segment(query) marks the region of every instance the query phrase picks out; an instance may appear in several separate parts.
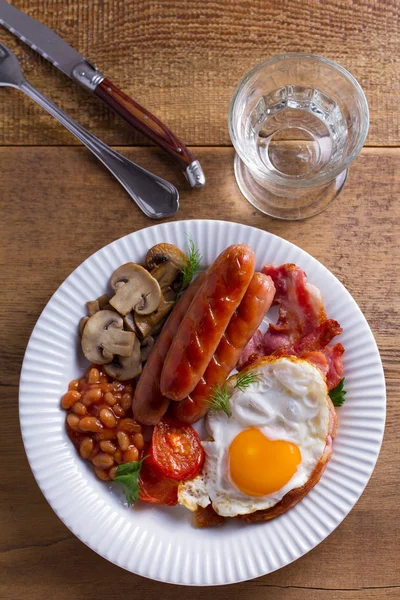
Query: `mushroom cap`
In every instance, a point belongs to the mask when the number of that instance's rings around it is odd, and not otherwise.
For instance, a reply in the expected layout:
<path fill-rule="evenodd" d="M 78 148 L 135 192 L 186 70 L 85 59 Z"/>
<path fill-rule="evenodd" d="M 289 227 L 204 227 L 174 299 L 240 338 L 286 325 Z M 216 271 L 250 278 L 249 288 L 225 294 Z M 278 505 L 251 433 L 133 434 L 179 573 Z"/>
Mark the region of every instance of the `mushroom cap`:
<path fill-rule="evenodd" d="M 149 249 L 146 255 L 145 262 L 146 269 L 152 270 L 162 263 L 169 262 L 175 266 L 181 271 L 188 262 L 188 260 L 186 256 L 180 249 L 173 245 L 168 243 L 160 243 Z"/>
<path fill-rule="evenodd" d="M 134 263 L 128 263 L 118 268 L 113 274 L 111 280 L 111 285 L 116 293 L 110 301 L 111 306 L 122 315 L 125 315 L 132 310 L 140 314 L 149 314 L 157 310 L 159 304 L 161 299 L 161 289 L 156 279 L 144 268 Z"/>
<path fill-rule="evenodd" d="M 142 369 L 142 362 L 140 344 L 140 342 L 133 332 L 132 334 L 135 338 L 131 355 L 127 357 L 115 356 L 112 362 L 104 365 L 104 369 L 108 375 L 120 381 L 124 381 L 132 379 L 141 373 Z"/>
<path fill-rule="evenodd" d="M 144 315 L 135 313 L 134 317 L 136 329 L 141 337 L 145 338 L 153 332 L 158 324 L 166 317 L 175 305 L 175 301 L 167 301 L 163 298 L 162 298 L 158 308 L 156 311 L 149 315 Z"/>
<path fill-rule="evenodd" d="M 114 355 L 118 355 L 126 357 L 131 355 L 136 337 L 134 333 L 123 331 L 123 321 L 122 317 L 113 311 L 101 310 L 91 316 L 87 321 L 83 330 L 81 343 L 83 352 L 86 358 L 91 362 L 97 364 L 105 364 L 113 360 Z"/>
<path fill-rule="evenodd" d="M 89 319 L 89 317 L 82 317 L 79 322 L 78 329 L 79 327 L 79 333 L 80 337 L 82 337 L 84 329 L 86 324 Z"/>

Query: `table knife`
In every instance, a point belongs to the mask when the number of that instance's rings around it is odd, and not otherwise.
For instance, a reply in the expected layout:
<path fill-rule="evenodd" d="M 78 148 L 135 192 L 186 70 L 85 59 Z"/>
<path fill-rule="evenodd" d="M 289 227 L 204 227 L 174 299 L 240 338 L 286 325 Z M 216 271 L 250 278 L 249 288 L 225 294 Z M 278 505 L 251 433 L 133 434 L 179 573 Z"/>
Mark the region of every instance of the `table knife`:
<path fill-rule="evenodd" d="M 199 161 L 195 159 L 186 146 L 156 117 L 123 92 L 109 80 L 104 77 L 91 62 L 86 59 L 76 51 L 57 34 L 39 22 L 14 7 L 4 0 L 0 0 L 0 24 L 42 56 L 64 73 L 103 101 L 129 124 L 167 152 L 175 161 L 183 171 L 187 180 L 192 187 L 202 187 L 205 183 L 205 177 Z"/>

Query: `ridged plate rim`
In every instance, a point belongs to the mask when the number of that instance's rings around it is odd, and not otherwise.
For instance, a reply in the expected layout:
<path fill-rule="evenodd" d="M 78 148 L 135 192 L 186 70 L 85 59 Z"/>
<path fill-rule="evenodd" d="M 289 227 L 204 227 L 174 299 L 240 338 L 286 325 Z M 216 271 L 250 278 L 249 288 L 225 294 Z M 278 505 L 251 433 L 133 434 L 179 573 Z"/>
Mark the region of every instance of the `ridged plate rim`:
<path fill-rule="evenodd" d="M 156 580 L 175 584 L 204 586 L 234 583 L 261 576 L 287 565 L 305 554 L 326 538 L 344 519 L 360 497 L 374 469 L 383 438 L 386 406 L 385 384 L 381 360 L 373 335 L 360 309 L 344 286 L 317 260 L 297 246 L 268 232 L 238 223 L 209 220 L 190 220 L 158 224 L 129 234 L 100 249 L 75 269 L 54 294 L 39 317 L 28 343 L 21 372 L 19 401 L 21 430 L 27 456 L 36 481 L 50 505 L 67 527 L 83 542 L 106 559 L 131 572 Z M 333 456 L 320 482 L 297 506 L 271 522 L 249 525 L 233 522 L 222 528 L 196 530 L 191 526 L 189 513 L 182 508 L 139 507 L 129 511 L 121 501 L 121 496 L 96 479 L 89 467 L 80 460 L 65 434 L 64 417 L 59 401 L 68 381 L 80 374 L 84 366 L 77 351 L 77 321 L 85 313 L 84 302 L 103 293 L 112 271 L 123 262 L 142 260 L 146 249 L 157 242 L 168 241 L 184 248 L 190 234 L 208 264 L 230 243 L 247 243 L 255 249 L 259 268 L 265 263 L 295 262 L 306 271 L 310 281 L 321 289 L 328 315 L 341 323 L 344 329 L 341 342 L 345 345 L 345 370 L 348 401 L 339 411 L 339 432 L 334 444 Z"/>

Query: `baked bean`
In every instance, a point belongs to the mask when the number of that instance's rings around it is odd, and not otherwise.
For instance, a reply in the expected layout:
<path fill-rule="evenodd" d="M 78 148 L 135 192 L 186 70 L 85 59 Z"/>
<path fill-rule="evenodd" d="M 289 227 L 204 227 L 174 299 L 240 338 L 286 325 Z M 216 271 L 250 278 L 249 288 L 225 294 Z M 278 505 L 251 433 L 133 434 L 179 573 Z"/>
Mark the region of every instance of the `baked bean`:
<path fill-rule="evenodd" d="M 136 446 L 138 450 L 142 450 L 144 447 L 144 439 L 142 434 L 141 433 L 137 433 L 133 435 L 133 442 L 135 446 Z"/>
<path fill-rule="evenodd" d="M 114 462 L 113 457 L 108 454 L 103 452 L 99 452 L 93 459 L 92 461 L 95 467 L 99 469 L 105 469 L 103 470 L 110 468 L 114 465 Z"/>
<path fill-rule="evenodd" d="M 94 447 L 90 457 L 90 460 L 94 460 L 93 459 L 100 451 L 100 449 L 98 445 L 96 444 Z"/>
<path fill-rule="evenodd" d="M 132 418 L 132 398 L 134 387 L 131 383 L 118 382 L 109 377 L 101 367 L 92 366 L 82 378 L 71 381 L 61 401 L 61 405 L 67 412 L 66 420 L 68 425 L 67 430 L 71 439 L 78 449 L 82 459 L 90 460 L 93 464 L 96 475 L 103 481 L 115 479 L 118 465 L 125 462 L 133 462 L 138 460 L 144 444 L 141 425 Z"/>
<path fill-rule="evenodd" d="M 100 374 L 98 369 L 96 368 L 91 368 L 88 375 L 88 381 L 90 384 L 99 383 L 100 381 Z"/>
<path fill-rule="evenodd" d="M 106 453 L 112 455 L 115 453 L 116 449 L 116 447 L 111 441 L 107 440 L 102 440 L 104 441 L 100 441 L 99 445 L 101 450 Z"/>
<path fill-rule="evenodd" d="M 120 404 L 115 404 L 113 408 L 113 411 L 116 416 L 121 417 L 125 417 L 125 412 L 121 406 Z"/>
<path fill-rule="evenodd" d="M 91 417 L 87 416 L 88 417 L 84 417 L 80 420 L 79 427 L 82 431 L 99 432 L 103 427 L 100 421 L 95 417 Z"/>
<path fill-rule="evenodd" d="M 140 424 L 137 423 L 134 419 L 130 418 L 124 418 L 119 420 L 118 429 L 125 432 L 130 433 L 140 433 L 142 429 Z"/>
<path fill-rule="evenodd" d="M 94 469 L 97 476 L 97 477 L 103 481 L 108 481 L 110 478 L 108 473 L 106 470 L 102 470 L 98 468 L 96 468 Z"/>
<path fill-rule="evenodd" d="M 121 450 L 117 449 L 113 457 L 115 462 L 119 464 L 123 462 L 122 458 L 122 454 Z"/>
<path fill-rule="evenodd" d="M 93 388 L 88 390 L 84 396 L 84 397 L 83 401 L 86 406 L 100 402 L 102 398 L 102 392 L 100 388 L 101 387 L 95 387 Z"/>
<path fill-rule="evenodd" d="M 131 408 L 132 402 L 132 395 L 128 393 L 124 393 L 122 396 L 121 401 L 121 405 L 124 410 L 127 411 Z"/>
<path fill-rule="evenodd" d="M 69 413 L 66 419 L 68 424 L 71 428 L 71 429 L 75 430 L 75 431 L 79 429 L 80 422 L 80 418 L 76 415 L 71 413 Z"/>
<path fill-rule="evenodd" d="M 135 462 L 138 460 L 139 456 L 139 452 L 137 448 L 133 445 L 131 445 L 123 454 L 123 461 L 124 463 L 129 462 Z"/>
<path fill-rule="evenodd" d="M 130 445 L 130 440 L 129 436 L 125 433 L 121 431 L 120 430 L 117 434 L 118 443 L 121 450 L 123 451 L 127 450 Z"/>
<path fill-rule="evenodd" d="M 79 449 L 80 455 L 83 459 L 87 460 L 90 458 L 94 448 L 94 443 L 93 439 L 89 437 L 85 437 L 82 441 Z"/>
<path fill-rule="evenodd" d="M 92 402 L 90 398 L 87 398 L 86 394 L 84 394 L 82 399 L 82 403 L 89 408 L 92 404 Z"/>
<path fill-rule="evenodd" d="M 82 403 L 80 402 L 76 402 L 72 407 L 72 412 L 79 416 L 83 416 L 87 414 L 87 410 L 86 406 Z"/>
<path fill-rule="evenodd" d="M 115 466 L 110 469 L 109 474 L 110 479 L 112 480 L 116 477 L 118 468 L 119 467 Z"/>
<path fill-rule="evenodd" d="M 103 428 L 103 430 L 97 433 L 96 434 L 96 438 L 98 441 L 105 440 L 110 440 L 116 438 L 117 433 L 115 429 L 111 429 Z"/>
<path fill-rule="evenodd" d="M 63 409 L 67 410 L 70 408 L 77 402 L 81 399 L 81 395 L 78 391 L 74 390 L 70 390 L 64 394 L 62 398 L 61 405 Z"/>
<path fill-rule="evenodd" d="M 108 428 L 113 428 L 117 425 L 117 421 L 114 415 L 111 410 L 107 408 L 103 408 L 100 412 L 99 418 L 103 424 L 104 425 Z"/>
<path fill-rule="evenodd" d="M 104 398 L 105 402 L 110 406 L 114 406 L 115 405 L 117 401 L 114 395 L 109 391 L 107 391 L 106 393 L 105 391 Z"/>
<path fill-rule="evenodd" d="M 123 383 L 116 381 L 115 380 L 112 384 L 112 389 L 110 390 L 114 393 L 118 393 L 125 389 L 123 388 L 125 387 Z"/>

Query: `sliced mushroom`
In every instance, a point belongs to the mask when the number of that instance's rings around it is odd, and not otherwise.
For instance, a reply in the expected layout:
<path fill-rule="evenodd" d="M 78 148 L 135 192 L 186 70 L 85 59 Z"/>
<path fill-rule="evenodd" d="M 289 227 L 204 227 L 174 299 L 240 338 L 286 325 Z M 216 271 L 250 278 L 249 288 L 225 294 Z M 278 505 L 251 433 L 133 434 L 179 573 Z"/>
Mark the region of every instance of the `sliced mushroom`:
<path fill-rule="evenodd" d="M 163 293 L 170 288 L 170 287 L 178 278 L 181 279 L 182 275 L 182 270 L 169 262 L 166 262 L 161 264 L 151 271 L 151 275 L 157 280 Z"/>
<path fill-rule="evenodd" d="M 176 290 L 180 288 L 183 269 L 188 262 L 186 255 L 174 245 L 166 243 L 162 243 L 154 246 L 149 250 L 146 256 L 145 263 L 146 268 L 149 269 L 152 275 L 159 283 L 163 293 L 171 286 Z"/>
<path fill-rule="evenodd" d="M 79 333 L 80 337 L 82 337 L 84 329 L 86 324 L 89 319 L 89 317 L 82 317 L 79 322 Z"/>
<path fill-rule="evenodd" d="M 142 369 L 142 363 L 140 343 L 137 337 L 132 333 L 135 339 L 132 352 L 129 357 L 114 356 L 114 359 L 109 363 L 104 366 L 106 373 L 110 376 L 120 381 L 124 381 L 132 379 L 141 373 Z"/>
<path fill-rule="evenodd" d="M 140 315 L 134 312 L 134 318 L 136 327 L 142 339 L 153 333 L 156 327 L 160 322 L 172 309 L 175 304 L 175 301 L 166 301 L 163 297 L 158 308 L 156 311 L 149 315 Z"/>
<path fill-rule="evenodd" d="M 101 310 L 106 309 L 108 308 L 109 298 L 107 295 L 103 295 L 96 299 L 97 300 L 87 302 L 86 304 L 89 316 L 91 316 L 97 312 Z"/>
<path fill-rule="evenodd" d="M 106 294 L 105 294 L 96 299 L 99 304 L 100 308 L 100 309 L 104 310 L 109 303 L 109 296 Z"/>
<path fill-rule="evenodd" d="M 152 330 L 151 333 L 152 336 L 155 336 L 159 334 L 160 333 L 168 318 L 168 313 L 164 318 L 159 321 Z"/>
<path fill-rule="evenodd" d="M 176 292 L 174 291 L 170 288 L 168 288 L 163 294 L 164 300 L 173 302 L 176 300 L 176 296 L 177 296 Z"/>
<path fill-rule="evenodd" d="M 145 362 L 148 358 L 151 352 L 154 345 L 154 338 L 150 336 L 147 336 L 141 343 L 141 358 L 142 362 Z"/>
<path fill-rule="evenodd" d="M 118 268 L 113 274 L 111 280 L 111 286 L 116 293 L 110 301 L 111 306 L 122 315 L 125 315 L 132 310 L 140 314 L 147 315 L 157 310 L 161 299 L 161 290 L 159 284 L 146 269 L 134 263 L 128 263 Z"/>
<path fill-rule="evenodd" d="M 96 300 L 92 301 L 88 301 L 86 304 L 89 317 L 94 315 L 95 313 L 100 311 L 100 309 L 99 302 Z"/>
<path fill-rule="evenodd" d="M 136 337 L 132 332 L 123 331 L 123 320 L 121 316 L 112 311 L 103 310 L 96 313 L 90 317 L 84 326 L 81 343 L 83 352 L 87 359 L 96 364 L 103 364 L 108 363 L 113 360 L 114 355 L 128 357 L 131 355 Z"/>
<path fill-rule="evenodd" d="M 123 319 L 125 324 L 125 328 L 133 332 L 138 335 L 138 331 L 134 320 L 134 312 L 132 311 L 128 313 L 123 317 Z"/>

